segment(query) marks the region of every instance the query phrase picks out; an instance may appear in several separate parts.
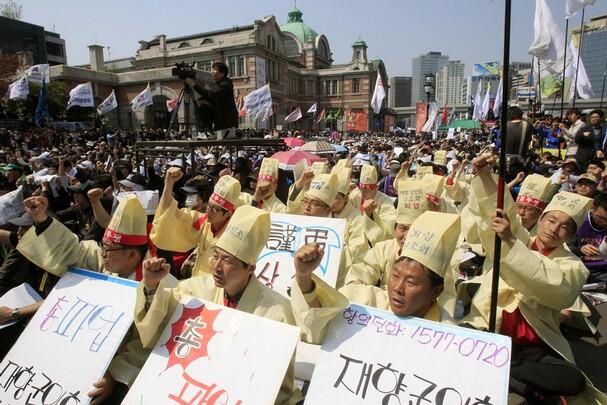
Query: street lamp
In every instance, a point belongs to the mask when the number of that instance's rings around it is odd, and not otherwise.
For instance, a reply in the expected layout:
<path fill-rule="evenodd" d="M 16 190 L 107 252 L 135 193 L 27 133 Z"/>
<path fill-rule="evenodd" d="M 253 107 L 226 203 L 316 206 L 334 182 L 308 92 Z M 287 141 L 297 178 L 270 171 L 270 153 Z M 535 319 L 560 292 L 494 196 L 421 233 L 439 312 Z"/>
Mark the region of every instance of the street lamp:
<path fill-rule="evenodd" d="M 430 102 L 431 97 L 434 93 L 434 75 L 431 73 L 429 73 L 425 75 L 425 80 L 424 91 L 426 95 L 428 103 Z"/>

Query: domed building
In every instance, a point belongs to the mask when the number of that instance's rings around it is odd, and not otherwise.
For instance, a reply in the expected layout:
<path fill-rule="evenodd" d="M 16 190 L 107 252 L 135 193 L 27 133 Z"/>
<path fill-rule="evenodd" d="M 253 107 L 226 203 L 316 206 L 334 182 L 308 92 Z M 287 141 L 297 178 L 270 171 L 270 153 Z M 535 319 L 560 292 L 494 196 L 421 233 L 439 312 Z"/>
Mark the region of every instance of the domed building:
<path fill-rule="evenodd" d="M 370 103 L 377 76 L 381 75 L 384 84 L 388 83 L 385 67 L 381 60 L 367 60 L 367 44 L 360 38 L 352 43 L 352 56 L 350 61 L 334 65 L 329 39 L 305 23 L 302 11 L 296 8 L 288 13 L 286 22 L 279 24 L 274 16 L 267 16 L 248 25 L 172 38 L 160 35 L 146 41 L 139 41 L 140 46 L 134 57 L 105 61 L 103 57 L 103 46 L 90 45 L 91 64 L 81 66 L 54 65 L 51 69 L 52 80 L 62 80 L 73 86 L 88 81 L 92 82 L 96 98 L 102 100 L 114 90 L 118 100 L 118 108 L 106 115 L 110 125 L 118 125 L 124 128 L 153 127 L 167 127 L 170 117 L 166 104 L 168 100 L 177 98 L 184 84 L 170 73 L 176 62 L 192 63 L 203 78 L 214 61 L 222 61 L 227 64 L 234 86 L 236 99 L 240 100 L 250 92 L 268 84 L 271 90 L 274 114 L 267 122 L 259 122 L 241 118 L 240 127 L 277 128 L 291 128 L 313 130 L 328 128 L 352 131 L 383 130 L 393 125 L 393 119 L 384 106 L 378 115 L 371 110 Z M 152 91 L 154 103 L 143 111 L 132 112 L 130 101 L 149 84 Z M 298 107 L 302 110 L 303 118 L 294 123 L 284 124 L 285 117 Z M 196 114 L 185 114 L 181 107 L 178 118 L 179 125 L 183 127 Z M 314 103 L 318 106 L 316 115 L 306 113 Z"/>

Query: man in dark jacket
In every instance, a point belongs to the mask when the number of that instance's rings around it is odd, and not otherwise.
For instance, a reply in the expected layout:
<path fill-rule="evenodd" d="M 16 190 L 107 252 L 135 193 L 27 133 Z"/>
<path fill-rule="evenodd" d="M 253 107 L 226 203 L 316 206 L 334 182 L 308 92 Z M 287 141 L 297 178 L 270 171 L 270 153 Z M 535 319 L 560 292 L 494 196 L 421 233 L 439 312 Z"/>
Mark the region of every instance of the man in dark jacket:
<path fill-rule="evenodd" d="M 200 94 L 202 102 L 199 108 L 199 113 L 203 116 L 208 117 L 208 122 L 213 124 L 211 129 L 215 132 L 216 139 L 231 138 L 235 138 L 235 130 L 238 126 L 238 112 L 236 107 L 232 82 L 228 75 L 228 68 L 226 64 L 222 62 L 215 62 L 212 66 L 212 77 L 214 81 L 213 85 L 203 88 L 192 79 L 186 79 L 186 84 L 192 86 L 196 92 Z"/>

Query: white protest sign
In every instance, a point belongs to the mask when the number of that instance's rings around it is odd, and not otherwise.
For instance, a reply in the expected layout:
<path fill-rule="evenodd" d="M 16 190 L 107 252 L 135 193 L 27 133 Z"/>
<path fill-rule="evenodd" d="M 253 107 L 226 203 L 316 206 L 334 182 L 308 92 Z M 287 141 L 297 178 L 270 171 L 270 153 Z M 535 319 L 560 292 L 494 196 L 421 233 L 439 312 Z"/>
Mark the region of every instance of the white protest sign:
<path fill-rule="evenodd" d="M 29 323 L 14 346 L 0 364 L 0 404 L 22 405 L 69 404 L 87 404 L 89 400 L 87 393 L 93 389 L 92 385 L 102 377 L 132 323 L 136 297 L 135 290 L 136 282 L 79 269 L 72 269 L 63 275 Z"/>
<path fill-rule="evenodd" d="M 20 308 L 34 304 L 42 299 L 38 293 L 27 283 L 22 284 L 13 288 L 0 297 L 0 307 L 16 308 Z M 0 330 L 17 322 L 16 321 L 0 324 Z"/>
<path fill-rule="evenodd" d="M 253 404 L 260 405 L 272 405 L 275 400 L 299 338 L 299 329 L 293 326 L 274 321 L 237 310 L 185 296 L 169 321 L 157 344 L 122 403 L 123 405 L 210 404 L 241 405 Z"/>
<path fill-rule="evenodd" d="M 391 313 L 359 305 L 350 305 L 332 321 L 322 347 L 306 397 L 305 405 L 326 404 L 407 404 L 411 403 L 444 404 L 472 404 L 495 405 L 507 403 L 511 346 L 509 337 L 409 317 L 401 318 Z"/>
<path fill-rule="evenodd" d="M 339 270 L 342 250 L 344 246 L 344 238 L 346 223 L 345 219 L 311 217 L 307 216 L 271 213 L 271 228 L 269 238 L 256 264 L 255 274 L 260 282 L 282 294 L 288 296 L 287 291 L 290 287 L 295 271 L 293 260 L 294 255 L 298 248 L 309 243 L 318 243 L 323 245 L 325 253 L 319 267 L 314 273 L 331 286 L 335 286 Z"/>
<path fill-rule="evenodd" d="M 23 201 L 23 197 L 22 186 L 20 186 L 15 190 L 0 196 L 0 226 L 5 224 L 12 219 L 19 217 L 24 210 Z"/>
<path fill-rule="evenodd" d="M 156 211 L 158 205 L 159 199 L 159 194 L 158 190 L 145 190 L 141 191 L 137 191 L 121 192 L 116 195 L 116 199 L 114 201 L 114 210 L 118 203 L 125 199 L 130 195 L 135 195 L 143 207 L 147 215 L 154 215 Z"/>
<path fill-rule="evenodd" d="M 447 139 L 454 139 L 455 135 L 455 128 L 449 128 L 447 134 Z"/>
<path fill-rule="evenodd" d="M 29 81 L 41 83 L 44 81 L 49 84 L 50 80 L 50 68 L 49 64 L 37 64 L 39 65 L 34 65 L 27 69 L 26 73 Z"/>

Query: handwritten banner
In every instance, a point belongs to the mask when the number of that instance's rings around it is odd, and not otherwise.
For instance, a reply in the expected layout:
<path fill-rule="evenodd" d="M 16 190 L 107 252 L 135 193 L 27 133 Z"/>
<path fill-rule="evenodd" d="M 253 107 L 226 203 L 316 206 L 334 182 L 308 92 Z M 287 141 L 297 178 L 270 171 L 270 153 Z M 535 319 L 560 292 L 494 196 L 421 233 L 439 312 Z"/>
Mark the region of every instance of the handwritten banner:
<path fill-rule="evenodd" d="M 126 405 L 209 404 L 241 405 L 256 404 L 273 404 L 275 400 L 298 341 L 299 331 L 296 327 L 190 297 L 184 297 L 171 318 L 152 353 L 145 364 L 122 404 Z"/>
<path fill-rule="evenodd" d="M 332 321 L 319 356 L 306 398 L 306 405 L 347 403 L 352 405 L 359 404 L 471 404 L 494 405 L 507 403 L 510 360 L 510 341 L 508 337 L 432 322 L 417 318 L 400 318 L 391 313 L 357 305 L 351 305 Z"/>
<path fill-rule="evenodd" d="M 87 394 L 104 374 L 110 362 L 132 323 L 136 297 L 135 288 L 138 283 L 80 269 L 72 269 L 63 275 L 10 351 L 0 364 L 0 404 L 46 405 L 51 404 L 70 405 L 89 403 Z"/>
<path fill-rule="evenodd" d="M 256 264 L 256 276 L 262 283 L 286 296 L 295 272 L 293 257 L 298 248 L 309 243 L 318 243 L 324 246 L 325 253 L 319 268 L 314 272 L 332 287 L 336 284 L 344 241 L 346 219 L 310 217 L 300 215 L 278 214 L 271 213 L 271 230 L 267 243 Z"/>

